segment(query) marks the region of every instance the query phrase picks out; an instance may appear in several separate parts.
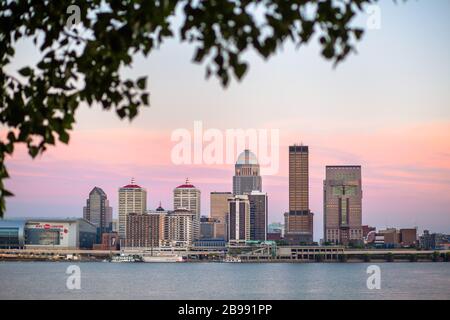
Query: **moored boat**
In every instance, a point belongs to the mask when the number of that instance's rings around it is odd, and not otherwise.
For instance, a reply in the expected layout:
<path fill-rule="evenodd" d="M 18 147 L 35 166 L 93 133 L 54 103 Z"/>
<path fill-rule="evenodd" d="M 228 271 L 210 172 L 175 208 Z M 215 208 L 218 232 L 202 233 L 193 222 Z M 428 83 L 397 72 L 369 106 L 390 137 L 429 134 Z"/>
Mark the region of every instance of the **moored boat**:
<path fill-rule="evenodd" d="M 111 258 L 111 262 L 120 262 L 118 263 L 125 262 L 141 262 L 141 260 L 140 259 L 136 257 L 131 255 L 122 254 L 117 256 L 112 256 Z"/>
<path fill-rule="evenodd" d="M 223 261 L 223 262 L 228 263 L 238 263 L 242 262 L 240 258 L 239 257 L 227 256 L 226 256 L 224 260 Z"/>
<path fill-rule="evenodd" d="M 184 260 L 182 256 L 174 255 L 153 255 L 155 256 L 149 255 L 143 255 L 142 258 L 144 262 L 183 262 Z"/>

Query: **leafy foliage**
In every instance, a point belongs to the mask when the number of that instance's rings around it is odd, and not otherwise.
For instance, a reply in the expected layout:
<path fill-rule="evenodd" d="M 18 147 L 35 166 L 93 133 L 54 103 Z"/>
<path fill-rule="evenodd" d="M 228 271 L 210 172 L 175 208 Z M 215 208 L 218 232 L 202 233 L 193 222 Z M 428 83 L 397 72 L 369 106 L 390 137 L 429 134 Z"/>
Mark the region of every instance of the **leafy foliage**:
<path fill-rule="evenodd" d="M 97 104 L 108 110 L 113 108 L 120 118 L 133 119 L 138 113 L 140 106 L 149 106 L 149 94 L 146 90 L 146 78 L 134 79 L 122 79 L 119 69 L 131 65 L 135 54 L 140 53 L 146 56 L 161 45 L 166 38 L 179 37 L 180 41 L 192 43 L 197 47 L 193 61 L 205 64 L 207 78 L 214 74 L 226 88 L 233 76 L 240 81 L 248 70 L 248 65 L 241 57 L 246 50 L 254 50 L 265 58 L 269 58 L 289 39 L 298 46 L 308 43 L 316 33 L 322 56 L 338 64 L 353 50 L 355 43 L 362 38 L 363 30 L 352 25 L 353 18 L 362 11 L 364 5 L 376 2 L 376 0 L 207 0 L 144 0 L 128 1 L 112 0 L 60 1 L 42 0 L 0 0 L 0 124 L 7 129 L 6 138 L 0 141 L 0 218 L 5 212 L 5 197 L 13 195 L 4 188 L 4 179 L 9 177 L 5 165 L 5 157 L 13 153 L 15 144 L 26 143 L 30 157 L 35 157 L 58 140 L 64 143 L 69 143 L 69 133 L 75 121 L 75 112 L 80 104 L 85 103 L 90 106 Z M 38 64 L 19 69 L 17 77 L 5 70 L 14 57 L 17 41 L 22 39 L 32 39 L 42 54 Z M 79 22 L 73 26 L 66 25 L 71 18 L 67 8 L 74 4 L 80 8 Z M 174 18 L 179 12 L 183 20 L 179 27 L 174 27 Z"/>

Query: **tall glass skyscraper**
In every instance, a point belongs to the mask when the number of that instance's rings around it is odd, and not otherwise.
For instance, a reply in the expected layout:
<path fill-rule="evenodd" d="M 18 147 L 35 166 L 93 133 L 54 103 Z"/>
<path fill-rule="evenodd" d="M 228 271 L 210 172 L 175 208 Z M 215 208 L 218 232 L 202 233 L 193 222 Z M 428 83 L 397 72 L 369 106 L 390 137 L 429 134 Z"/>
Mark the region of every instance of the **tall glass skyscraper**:
<path fill-rule="evenodd" d="M 268 217 L 268 199 L 267 194 L 262 192 L 257 191 L 253 191 L 248 195 L 250 206 L 250 223 L 250 240 L 267 241 Z"/>
<path fill-rule="evenodd" d="M 109 206 L 109 202 L 106 194 L 102 189 L 98 187 L 94 187 L 89 194 L 89 197 L 86 201 L 86 205 L 83 209 L 83 218 L 95 225 L 97 228 L 97 243 L 101 238 L 102 233 L 112 232 L 112 207 Z"/>

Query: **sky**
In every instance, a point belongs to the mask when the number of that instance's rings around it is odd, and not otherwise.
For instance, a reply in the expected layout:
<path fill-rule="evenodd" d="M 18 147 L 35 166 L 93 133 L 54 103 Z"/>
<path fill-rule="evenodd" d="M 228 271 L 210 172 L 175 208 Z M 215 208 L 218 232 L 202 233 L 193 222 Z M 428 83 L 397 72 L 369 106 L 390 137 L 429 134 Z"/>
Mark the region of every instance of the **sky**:
<path fill-rule="evenodd" d="M 250 64 L 249 71 L 241 82 L 234 81 L 224 90 L 216 79 L 205 80 L 205 67 L 191 62 L 195 47 L 172 40 L 168 41 L 146 58 L 136 55 L 132 67 L 121 71 L 124 76 L 136 78 L 147 75 L 151 107 L 143 109 L 134 121 L 122 121 L 112 112 L 104 111 L 99 107 L 80 106 L 69 145 L 59 144 L 32 161 L 22 146 L 6 161 L 11 177 L 5 184 L 16 196 L 8 199 L 6 216 L 10 218 L 26 216 L 80 217 L 90 190 L 95 186 L 103 188 L 117 217 L 118 188 L 129 183 L 132 176 L 148 193 L 148 209 L 154 209 L 161 203 L 165 209 L 172 209 L 172 190 L 187 178 L 202 191 L 202 215 L 209 215 L 209 193 L 213 191 L 232 191 L 233 164 L 203 164 L 175 165 L 170 155 L 176 143 L 171 140 L 172 133 L 179 128 L 193 132 L 194 121 L 201 121 L 204 129 L 217 129 L 223 133 L 228 129 L 279 130 L 279 169 L 276 174 L 263 176 L 263 189 L 269 196 L 269 221 L 282 221 L 283 214 L 288 208 L 288 145 L 300 142 L 310 147 L 310 208 L 315 213 L 314 222 L 315 241 L 322 237 L 323 209 L 322 188 L 326 165 L 362 165 L 363 201 L 363 223 L 378 227 L 412 227 L 450 233 L 450 45 L 450 2 L 446 0 L 435 1 L 381 2 L 381 29 L 367 31 L 362 41 L 357 46 L 358 53 L 350 56 L 338 67 L 320 57 L 318 46 L 314 43 L 299 49 L 288 43 L 273 57 L 267 61 L 250 52 L 245 57 Z M 15 70 L 36 60 L 39 54 L 31 42 L 25 41 L 18 44 L 16 61 L 8 68 Z"/>

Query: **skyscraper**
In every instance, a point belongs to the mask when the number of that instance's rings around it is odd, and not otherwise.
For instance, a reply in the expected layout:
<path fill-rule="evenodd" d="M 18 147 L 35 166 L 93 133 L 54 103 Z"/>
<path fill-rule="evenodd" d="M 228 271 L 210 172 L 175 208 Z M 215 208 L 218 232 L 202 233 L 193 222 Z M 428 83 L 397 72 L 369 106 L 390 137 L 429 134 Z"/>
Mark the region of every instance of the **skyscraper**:
<path fill-rule="evenodd" d="M 132 179 L 130 184 L 126 185 L 119 189 L 119 235 L 121 239 L 126 239 L 127 221 L 127 215 L 130 213 L 142 214 L 146 212 L 147 193 L 145 189 L 134 183 L 136 182 Z"/>
<path fill-rule="evenodd" d="M 260 174 L 260 167 L 255 154 L 249 150 L 244 150 L 239 156 L 236 162 L 235 167 L 235 174 L 233 177 L 233 194 L 238 195 L 248 194 L 255 190 L 256 191 L 262 191 L 262 180 Z"/>
<path fill-rule="evenodd" d="M 289 146 L 289 212 L 285 212 L 285 239 L 290 243 L 313 243 L 313 214 L 309 208 L 309 150 L 308 146 L 299 145 Z"/>
<path fill-rule="evenodd" d="M 127 216 L 127 227 L 125 247 L 131 247 L 152 248 L 159 247 L 164 236 L 164 221 L 166 214 L 165 212 L 157 212 L 153 213 L 146 213 L 142 214 L 130 213 Z"/>
<path fill-rule="evenodd" d="M 196 214 L 189 210 L 182 208 L 169 212 L 164 218 L 164 240 L 167 245 L 187 247 L 192 245 L 192 242 L 200 238 L 200 221 L 197 217 Z"/>
<path fill-rule="evenodd" d="M 181 209 L 186 209 L 190 211 L 195 214 L 198 220 L 200 220 L 201 210 L 201 191 L 191 184 L 187 178 L 185 183 L 177 187 L 173 190 L 174 210 Z"/>
<path fill-rule="evenodd" d="M 363 239 L 362 216 L 362 194 L 361 171 L 361 166 L 326 166 L 326 178 L 324 182 L 324 241 L 329 242 L 343 244 L 345 245 L 352 241 L 359 241 Z"/>
<path fill-rule="evenodd" d="M 234 197 L 228 200 L 229 209 L 228 220 L 228 240 L 231 242 L 244 242 L 250 239 L 250 203 L 247 195 L 235 195 Z"/>
<path fill-rule="evenodd" d="M 112 207 L 109 206 L 109 202 L 106 194 L 102 189 L 98 187 L 94 187 L 89 194 L 89 197 L 86 201 L 86 205 L 83 209 L 83 218 L 87 220 L 93 224 L 97 227 L 97 243 L 99 243 L 103 233 L 107 233 L 112 231 Z"/>
<path fill-rule="evenodd" d="M 234 197 L 231 192 L 210 192 L 210 214 L 211 218 L 215 219 L 219 222 L 216 223 L 216 232 L 215 237 L 220 238 L 227 240 L 227 223 L 228 209 L 229 211 L 228 204 L 228 200 Z"/>
<path fill-rule="evenodd" d="M 249 201 L 250 205 L 250 222 L 249 220 L 250 228 L 250 240 L 267 241 L 268 215 L 268 198 L 266 193 L 256 191 L 252 191 L 248 196 Z"/>

